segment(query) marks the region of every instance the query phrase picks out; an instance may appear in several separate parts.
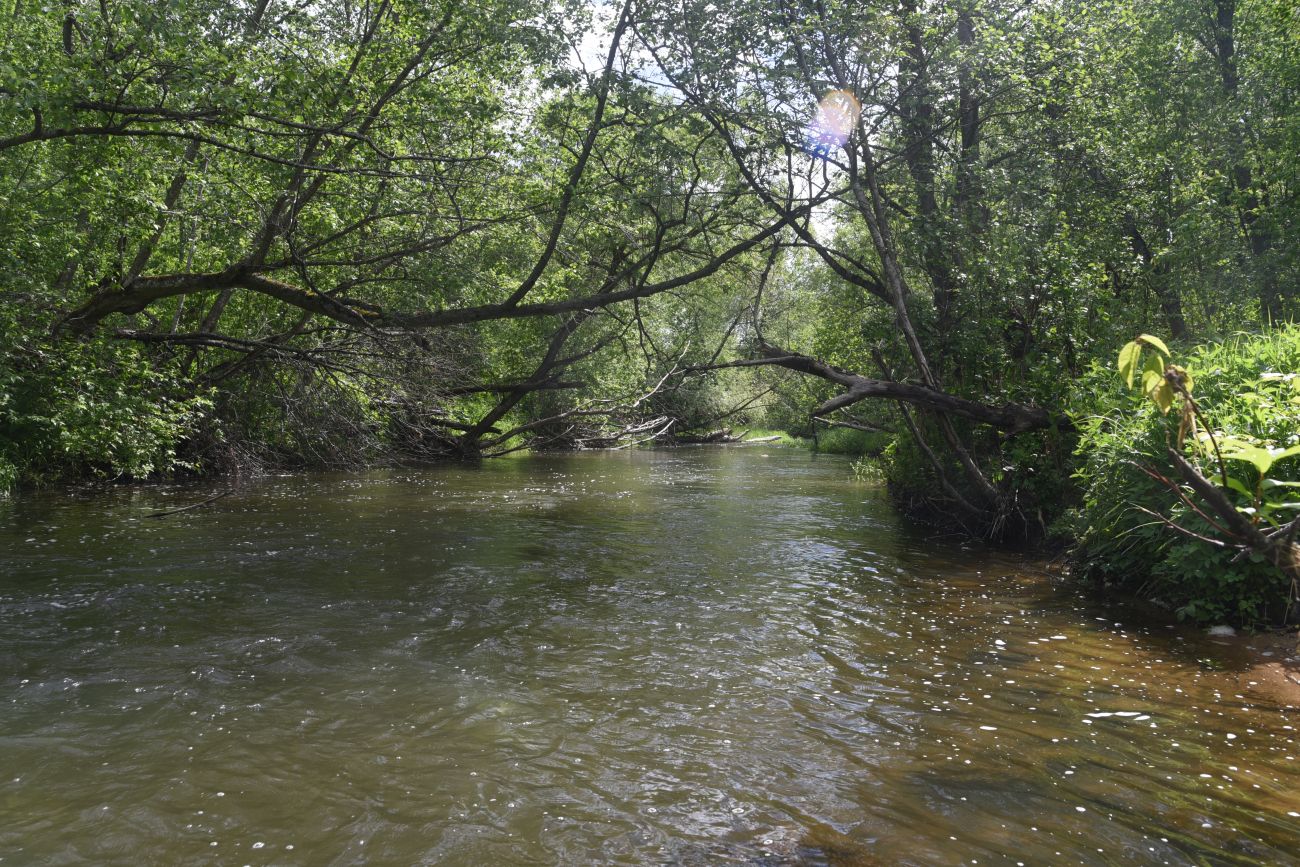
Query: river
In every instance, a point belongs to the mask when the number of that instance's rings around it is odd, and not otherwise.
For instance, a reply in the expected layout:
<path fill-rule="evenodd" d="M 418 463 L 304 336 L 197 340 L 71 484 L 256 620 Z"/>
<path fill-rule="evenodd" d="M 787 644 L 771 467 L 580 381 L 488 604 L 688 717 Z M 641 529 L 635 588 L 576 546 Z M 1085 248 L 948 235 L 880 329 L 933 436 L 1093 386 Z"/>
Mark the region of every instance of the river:
<path fill-rule="evenodd" d="M 4 864 L 1110 864 L 1300 864 L 1300 713 L 1250 682 L 1235 644 L 1096 603 L 1018 557 L 972 548 L 900 525 L 881 490 L 853 479 L 846 461 L 776 446 L 534 456 L 467 467 L 277 477 L 242 484 L 224 500 L 159 519 L 147 514 L 199 501 L 216 489 L 175 486 L 27 496 L 0 505 L 0 858 Z"/>

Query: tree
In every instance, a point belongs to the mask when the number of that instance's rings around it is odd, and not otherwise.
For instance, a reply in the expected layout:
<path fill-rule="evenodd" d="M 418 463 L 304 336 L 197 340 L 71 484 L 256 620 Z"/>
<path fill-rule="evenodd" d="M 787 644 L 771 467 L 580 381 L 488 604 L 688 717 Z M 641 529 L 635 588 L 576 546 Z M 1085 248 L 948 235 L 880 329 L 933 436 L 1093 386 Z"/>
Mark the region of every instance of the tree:
<path fill-rule="evenodd" d="M 398 407 L 409 436 L 463 455 L 505 446 L 498 423 L 532 392 L 569 386 L 563 370 L 615 339 L 619 325 L 574 351 L 572 345 L 609 307 L 680 290 L 733 266 L 779 231 L 781 220 L 761 220 L 717 158 L 709 128 L 660 103 L 627 75 L 624 43 L 631 7 L 618 11 L 602 67 L 577 75 L 561 60 L 582 11 L 531 0 L 501 0 L 485 4 L 386 2 L 361 7 L 260 2 L 250 7 L 202 4 L 163 9 L 141 2 L 69 7 L 63 24 L 27 19 L 9 43 L 0 98 L 8 103 L 0 133 L 0 159 L 17 190 L 11 202 L 59 226 L 58 247 L 30 266 L 27 282 L 53 288 L 62 334 L 107 333 L 173 359 L 197 386 L 239 391 L 269 363 L 294 369 L 281 390 L 296 394 L 304 378 L 380 394 L 371 405 Z M 540 325 L 494 332 L 518 352 L 483 351 L 450 334 L 483 323 L 532 320 Z M 441 380 L 437 389 L 412 389 L 416 369 Z M 456 432 L 452 437 L 427 436 L 433 427 Z M 476 405 L 477 419 L 454 418 Z"/>

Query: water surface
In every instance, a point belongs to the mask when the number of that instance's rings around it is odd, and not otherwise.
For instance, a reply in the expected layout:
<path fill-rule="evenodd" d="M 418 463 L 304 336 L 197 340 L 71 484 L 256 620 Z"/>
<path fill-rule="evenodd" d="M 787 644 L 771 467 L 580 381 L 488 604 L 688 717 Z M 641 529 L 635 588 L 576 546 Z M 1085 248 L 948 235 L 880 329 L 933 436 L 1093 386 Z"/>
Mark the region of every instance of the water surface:
<path fill-rule="evenodd" d="M 1300 714 L 1252 685 L 1231 645 L 1098 607 L 1017 558 L 970 549 L 899 526 L 880 490 L 853 481 L 845 461 L 771 446 L 526 458 L 471 467 L 264 479 L 206 507 L 154 520 L 147 513 L 201 500 L 211 491 L 179 487 L 25 497 L 0 509 L 0 857 L 13 864 L 681 864 L 1300 863 Z"/>

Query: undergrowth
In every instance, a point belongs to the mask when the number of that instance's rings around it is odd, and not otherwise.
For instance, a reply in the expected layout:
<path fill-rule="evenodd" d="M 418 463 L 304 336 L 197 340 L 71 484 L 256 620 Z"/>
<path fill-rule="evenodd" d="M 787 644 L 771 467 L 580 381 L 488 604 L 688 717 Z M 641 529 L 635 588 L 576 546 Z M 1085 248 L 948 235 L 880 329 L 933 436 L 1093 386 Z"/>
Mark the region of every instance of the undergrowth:
<path fill-rule="evenodd" d="M 1068 517 L 1076 542 L 1074 550 L 1075 571 L 1084 577 L 1158 600 L 1194 622 L 1230 622 L 1249 625 L 1285 619 L 1291 587 L 1279 571 L 1261 559 L 1173 530 L 1163 518 L 1211 541 L 1218 535 L 1215 528 L 1158 476 L 1169 477 L 1167 449 L 1174 421 L 1148 402 L 1126 390 L 1112 367 L 1096 364 L 1080 381 L 1072 400 L 1080 433 L 1074 479 L 1082 495 L 1081 506 Z M 1300 443 L 1300 328 L 1292 326 L 1262 335 L 1236 335 L 1220 343 L 1176 352 L 1194 378 L 1198 405 L 1219 442 L 1234 441 L 1277 450 Z M 1265 485 L 1288 491 L 1300 481 L 1300 457 L 1276 461 L 1265 478 L 1246 462 L 1228 459 L 1239 509 L 1250 515 L 1256 503 L 1246 494 Z M 1204 457 L 1207 467 L 1218 468 L 1212 457 Z"/>

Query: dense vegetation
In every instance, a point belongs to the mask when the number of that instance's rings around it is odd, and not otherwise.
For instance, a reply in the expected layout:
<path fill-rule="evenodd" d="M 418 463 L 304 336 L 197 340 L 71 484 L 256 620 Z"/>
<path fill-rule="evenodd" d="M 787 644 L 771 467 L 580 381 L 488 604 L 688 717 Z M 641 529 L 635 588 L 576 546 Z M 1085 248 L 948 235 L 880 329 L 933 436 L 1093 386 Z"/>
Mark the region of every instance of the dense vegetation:
<path fill-rule="evenodd" d="M 57 7 L 16 0 L 0 46 L 0 487 L 92 476 L 123 478 L 414 458 L 482 458 L 525 448 L 604 446 L 670 438 L 737 420 L 881 451 L 891 488 L 905 507 L 998 539 L 1080 533 L 1088 572 L 1159 592 L 1192 617 L 1253 619 L 1275 603 L 1289 567 L 1241 549 L 1244 530 L 1221 542 L 1217 562 L 1196 554 L 1219 529 L 1178 536 L 1196 499 L 1169 471 L 1168 420 L 1114 381 L 1114 353 L 1141 331 L 1166 336 L 1180 358 L 1195 344 L 1229 343 L 1189 355 L 1213 424 L 1262 448 L 1285 448 L 1297 418 L 1281 384 L 1298 369 L 1294 333 L 1279 327 L 1299 312 L 1300 13 L 1291 0 L 868 0 L 631 0 L 613 5 L 554 0 L 315 2 L 311 0 L 68 0 Z M 1233 506 L 1265 526 L 1248 478 Z"/>
<path fill-rule="evenodd" d="M 1075 476 L 1084 495 L 1068 532 L 1078 540 L 1074 553 L 1083 574 L 1161 600 L 1188 618 L 1217 621 L 1284 620 L 1297 573 L 1294 562 L 1281 564 L 1247 544 L 1234 544 L 1237 530 L 1204 503 L 1171 468 L 1167 450 L 1184 420 L 1149 403 L 1142 405 L 1115 378 L 1113 370 L 1097 366 L 1083 379 L 1079 404 L 1089 404 L 1089 414 L 1080 414 L 1079 464 Z M 1196 379 L 1193 389 L 1204 429 L 1183 452 L 1198 464 L 1236 510 L 1265 532 L 1294 534 L 1300 495 L 1300 348 L 1300 328 L 1287 328 L 1262 337 L 1234 335 L 1220 344 L 1202 347 L 1184 361 Z"/>

